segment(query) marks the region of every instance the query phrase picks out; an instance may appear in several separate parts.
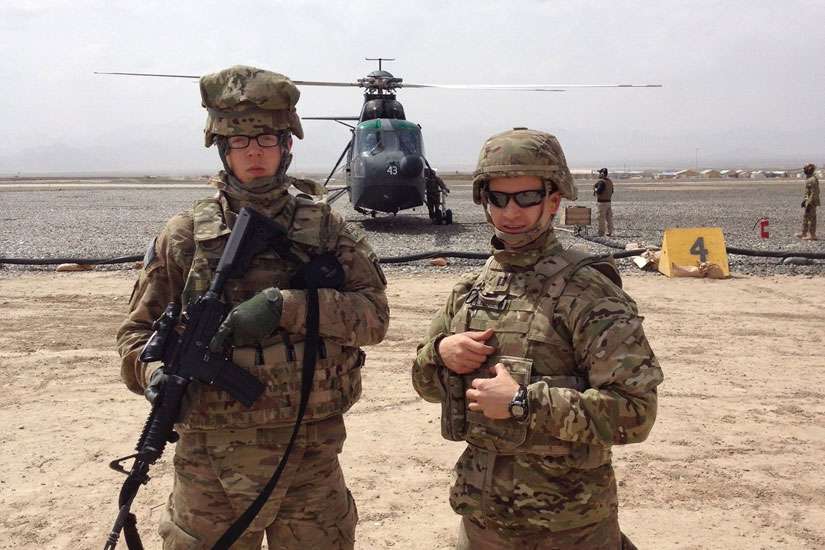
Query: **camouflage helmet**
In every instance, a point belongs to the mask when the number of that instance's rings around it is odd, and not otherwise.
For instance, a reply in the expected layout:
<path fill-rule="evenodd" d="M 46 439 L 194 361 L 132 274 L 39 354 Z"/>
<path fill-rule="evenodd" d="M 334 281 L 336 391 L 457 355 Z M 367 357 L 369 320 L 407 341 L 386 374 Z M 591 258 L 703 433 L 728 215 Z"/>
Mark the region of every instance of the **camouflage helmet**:
<path fill-rule="evenodd" d="M 518 127 L 493 136 L 487 139 L 481 150 L 473 181 L 473 199 L 476 204 L 481 204 L 482 189 L 490 179 L 498 177 L 526 176 L 537 176 L 560 193 L 562 197 L 572 200 L 577 199 L 577 192 L 562 149 L 556 137 L 547 133 L 522 127 Z"/>
<path fill-rule="evenodd" d="M 816 167 L 814 164 L 811 163 L 807 164 L 803 167 L 804 174 L 811 175 L 815 173 Z"/>
<path fill-rule="evenodd" d="M 217 136 L 247 135 L 252 136 L 264 133 L 275 133 L 287 129 L 300 139 L 304 138 L 300 119 L 295 109 L 301 91 L 284 75 L 248 66 L 237 65 L 219 72 L 205 75 L 200 78 L 200 89 L 203 105 L 208 112 L 205 130 L 205 147 L 211 146 Z"/>

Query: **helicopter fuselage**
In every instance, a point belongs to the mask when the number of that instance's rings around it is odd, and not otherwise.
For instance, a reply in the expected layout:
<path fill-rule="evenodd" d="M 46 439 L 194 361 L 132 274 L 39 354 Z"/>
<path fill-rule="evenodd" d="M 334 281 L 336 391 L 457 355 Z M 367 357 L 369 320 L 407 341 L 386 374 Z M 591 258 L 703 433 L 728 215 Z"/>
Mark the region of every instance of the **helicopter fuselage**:
<path fill-rule="evenodd" d="M 424 152 L 420 126 L 412 122 L 395 118 L 374 118 L 359 123 L 353 131 L 353 144 L 348 153 L 347 181 L 351 203 L 358 210 L 392 213 L 423 205 L 425 200 L 426 186 Z"/>

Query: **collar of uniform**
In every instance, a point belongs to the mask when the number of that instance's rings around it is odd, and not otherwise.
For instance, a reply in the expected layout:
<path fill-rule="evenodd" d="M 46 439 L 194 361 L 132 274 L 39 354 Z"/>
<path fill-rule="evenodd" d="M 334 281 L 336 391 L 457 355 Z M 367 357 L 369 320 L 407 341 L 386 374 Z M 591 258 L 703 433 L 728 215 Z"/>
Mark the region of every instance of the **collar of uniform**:
<path fill-rule="evenodd" d="M 294 209 L 294 199 L 287 191 L 288 184 L 269 185 L 262 180 L 270 178 L 260 178 L 250 183 L 248 188 L 233 176 L 222 171 L 213 182 L 220 192 L 220 200 L 225 212 L 231 212 L 236 214 L 244 207 L 249 207 L 272 219 L 277 219 L 286 213 L 289 217 Z"/>
<path fill-rule="evenodd" d="M 266 216 L 282 228 L 285 233 L 288 229 L 295 209 L 295 199 L 287 193 L 280 200 L 268 205 L 257 202 L 239 201 L 222 190 L 218 195 L 218 199 L 228 226 L 233 227 L 241 208 L 245 207 L 249 207 Z"/>
<path fill-rule="evenodd" d="M 560 253 L 562 251 L 562 247 L 551 228 L 541 237 L 526 247 L 519 249 L 506 249 L 501 242 L 495 237 L 491 238 L 492 255 L 498 263 L 505 267 L 513 267 L 528 268 L 533 266 L 543 257 Z"/>

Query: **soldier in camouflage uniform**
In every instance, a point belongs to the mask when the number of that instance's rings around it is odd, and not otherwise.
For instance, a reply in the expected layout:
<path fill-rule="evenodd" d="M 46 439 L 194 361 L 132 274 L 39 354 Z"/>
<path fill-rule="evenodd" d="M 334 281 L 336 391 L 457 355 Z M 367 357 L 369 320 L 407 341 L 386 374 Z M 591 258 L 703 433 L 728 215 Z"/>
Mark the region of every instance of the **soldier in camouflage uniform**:
<path fill-rule="evenodd" d="M 225 169 L 211 180 L 218 193 L 171 218 L 150 246 L 130 302 L 130 313 L 117 334 L 122 377 L 129 389 L 153 399 L 167 376 L 157 364 L 142 364 L 137 357 L 152 331 L 152 323 L 170 301 L 186 306 L 206 291 L 240 209 L 248 206 L 269 217 L 287 233 L 289 255 L 269 250 L 254 257 L 245 275 L 227 282 L 224 298 L 232 309 L 209 347 L 230 350 L 234 362 L 256 376 L 267 387 L 259 399 L 248 409 L 213 387 L 192 383 L 177 428 L 181 436 L 176 446 L 174 486 L 160 530 L 166 549 L 209 548 L 258 495 L 283 455 L 298 411 L 306 311 L 305 291 L 289 287 L 291 278 L 302 264 L 320 253 L 334 253 L 347 276 L 342 290 L 319 289 L 321 346 L 310 400 L 299 438 L 276 489 L 256 519 L 233 548 L 260 548 L 264 535 L 271 549 L 353 549 L 357 513 L 338 460 L 346 435 L 342 414 L 361 396 L 362 346 L 380 342 L 385 334 L 389 318 L 384 276 L 363 234 L 323 203 L 286 192 L 291 185 L 310 191 L 313 183 L 284 175 L 291 159 L 292 136 L 304 137 L 295 107 L 300 91 L 283 75 L 240 65 L 201 78 L 200 90 L 207 111 L 206 146 L 216 144 Z"/>
<path fill-rule="evenodd" d="M 599 178 L 595 184 L 593 193 L 597 200 L 598 222 L 598 236 L 604 236 L 606 231 L 607 236 L 613 236 L 613 227 L 612 198 L 614 190 L 614 185 L 612 181 L 608 176 L 608 168 L 601 168 L 599 171 Z"/>
<path fill-rule="evenodd" d="M 807 177 L 806 181 L 805 196 L 801 204 L 804 209 L 802 228 L 801 232 L 795 235 L 803 240 L 817 240 L 816 233 L 816 209 L 820 204 L 819 181 L 815 174 L 816 166 L 812 164 L 808 164 L 802 169 Z"/>
<path fill-rule="evenodd" d="M 449 503 L 462 517 L 458 549 L 606 549 L 635 548 L 618 530 L 616 481 L 611 463 L 611 446 L 644 441 L 653 426 L 662 371 L 646 339 L 635 302 L 620 289 L 621 280 L 613 265 L 571 250 L 563 250 L 551 226 L 562 197 L 574 200 L 577 193 L 557 138 L 543 132 L 518 128 L 489 138 L 483 145 L 473 183 L 474 201 L 482 205 L 493 228 L 492 253 L 481 272 L 461 279 L 433 321 L 411 370 L 414 388 L 425 400 L 442 403 L 442 434 L 446 439 L 469 443 L 457 464 Z"/>

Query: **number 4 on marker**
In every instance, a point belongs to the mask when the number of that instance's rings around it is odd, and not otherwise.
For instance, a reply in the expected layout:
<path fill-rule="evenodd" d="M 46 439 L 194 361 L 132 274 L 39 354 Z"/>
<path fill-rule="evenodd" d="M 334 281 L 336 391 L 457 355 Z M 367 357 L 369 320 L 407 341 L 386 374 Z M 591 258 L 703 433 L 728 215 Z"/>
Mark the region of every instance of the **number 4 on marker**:
<path fill-rule="evenodd" d="M 707 262 L 708 250 L 705 248 L 704 237 L 698 237 L 691 247 L 689 251 L 691 255 L 699 256 L 701 262 Z"/>

